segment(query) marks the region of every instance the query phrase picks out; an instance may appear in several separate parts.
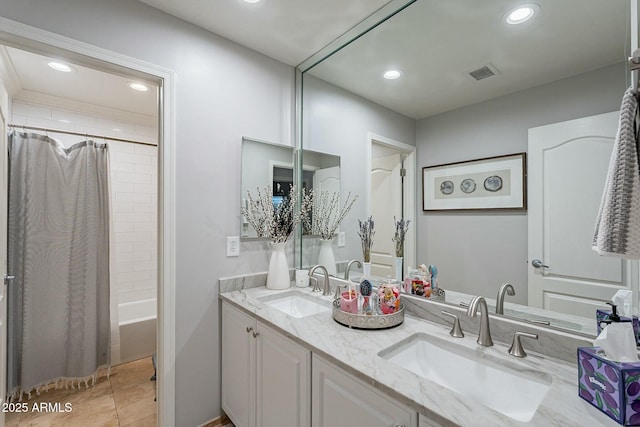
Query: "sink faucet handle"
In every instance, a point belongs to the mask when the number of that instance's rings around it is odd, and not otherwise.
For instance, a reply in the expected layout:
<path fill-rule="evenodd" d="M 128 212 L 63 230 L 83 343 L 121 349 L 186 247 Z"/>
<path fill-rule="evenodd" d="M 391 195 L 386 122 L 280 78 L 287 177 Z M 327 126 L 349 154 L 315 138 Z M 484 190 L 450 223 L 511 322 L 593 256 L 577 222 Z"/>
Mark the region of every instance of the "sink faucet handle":
<path fill-rule="evenodd" d="M 464 334 L 461 328 L 459 318 L 458 316 L 445 310 L 441 311 L 442 314 L 453 318 L 453 324 L 452 328 L 450 332 L 450 335 L 456 338 L 460 338 L 464 337 Z"/>
<path fill-rule="evenodd" d="M 337 299 L 339 299 L 341 294 L 340 292 L 341 288 L 347 288 L 348 285 L 341 285 L 338 283 L 336 283 L 336 288 L 334 294 L 334 300 Z"/>
<path fill-rule="evenodd" d="M 318 281 L 319 280 L 315 277 L 310 277 L 309 280 L 313 282 L 312 292 L 320 292 L 321 290 Z"/>
<path fill-rule="evenodd" d="M 512 344 L 509 350 L 509 354 L 516 357 L 522 358 L 527 356 L 526 352 L 525 352 L 521 342 L 521 337 L 531 338 L 537 340 L 539 335 L 525 332 L 515 331 Z"/>

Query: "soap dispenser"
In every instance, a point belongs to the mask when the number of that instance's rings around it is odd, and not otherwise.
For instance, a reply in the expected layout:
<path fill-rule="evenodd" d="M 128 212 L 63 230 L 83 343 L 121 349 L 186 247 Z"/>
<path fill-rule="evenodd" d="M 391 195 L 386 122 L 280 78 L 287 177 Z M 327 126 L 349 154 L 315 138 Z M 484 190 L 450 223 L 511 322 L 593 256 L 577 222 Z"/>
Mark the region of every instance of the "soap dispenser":
<path fill-rule="evenodd" d="M 606 303 L 612 307 L 612 311 L 607 317 L 606 315 L 604 319 L 600 320 L 600 330 L 604 329 L 607 326 L 612 323 L 616 323 L 621 322 L 621 318 L 620 317 L 617 313 L 617 305 L 611 302 Z"/>

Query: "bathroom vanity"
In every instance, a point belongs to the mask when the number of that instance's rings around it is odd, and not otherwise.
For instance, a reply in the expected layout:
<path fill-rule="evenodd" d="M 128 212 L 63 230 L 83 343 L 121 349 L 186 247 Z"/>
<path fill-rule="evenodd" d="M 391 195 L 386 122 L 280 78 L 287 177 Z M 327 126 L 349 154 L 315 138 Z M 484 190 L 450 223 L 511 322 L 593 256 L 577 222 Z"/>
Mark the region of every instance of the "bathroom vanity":
<path fill-rule="evenodd" d="M 264 287 L 247 288 L 246 280 L 236 280 L 236 290 L 221 280 L 222 330 L 222 408 L 237 427 L 277 425 L 282 426 L 453 426 L 457 425 L 612 426 L 616 423 L 578 397 L 576 362 L 545 356 L 536 351 L 532 340 L 522 341 L 529 356 L 521 359 L 509 355 L 504 333 L 497 327 L 492 348 L 477 345 L 478 319 L 461 319 L 465 338 L 451 338 L 445 319 L 437 323 L 418 316 L 430 310 L 413 306 L 409 297 L 404 302 L 408 312 L 402 325 L 384 330 L 360 330 L 348 328 L 335 322 L 331 315 L 331 297 L 313 293 L 310 288 L 292 288 L 281 291 L 268 290 Z M 442 378 L 431 377 L 428 368 L 433 368 Z M 492 327 L 501 319 L 491 316 Z"/>

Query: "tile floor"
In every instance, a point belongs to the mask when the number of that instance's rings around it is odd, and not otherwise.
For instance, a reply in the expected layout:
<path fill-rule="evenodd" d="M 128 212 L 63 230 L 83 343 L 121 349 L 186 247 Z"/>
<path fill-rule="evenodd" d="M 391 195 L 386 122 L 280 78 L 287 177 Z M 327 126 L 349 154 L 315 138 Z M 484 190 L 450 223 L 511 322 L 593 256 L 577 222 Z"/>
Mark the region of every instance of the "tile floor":
<path fill-rule="evenodd" d="M 35 402 L 60 403 L 63 409 L 66 403 L 70 403 L 72 410 L 68 412 L 42 412 L 6 413 L 6 427 L 134 427 L 156 427 L 157 414 L 155 398 L 155 381 L 149 381 L 154 372 L 151 357 L 112 367 L 110 378 L 103 377 L 92 387 L 72 390 L 72 389 L 51 390 L 27 401 L 30 409 Z"/>

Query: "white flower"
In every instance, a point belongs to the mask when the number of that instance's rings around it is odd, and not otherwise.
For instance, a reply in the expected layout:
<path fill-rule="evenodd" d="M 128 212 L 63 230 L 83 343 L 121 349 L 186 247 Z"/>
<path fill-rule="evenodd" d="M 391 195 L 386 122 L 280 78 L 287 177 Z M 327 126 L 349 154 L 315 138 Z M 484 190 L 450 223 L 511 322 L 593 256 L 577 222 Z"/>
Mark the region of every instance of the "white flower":
<path fill-rule="evenodd" d="M 257 195 L 255 199 L 247 189 L 248 203 L 247 207 L 241 206 L 241 212 L 246 218 L 249 223 L 255 230 L 258 236 L 268 238 L 275 243 L 279 243 L 286 242 L 301 219 L 301 212 L 295 209 L 298 199 L 296 187 L 292 186 L 288 196 L 284 197 L 280 203 L 274 205 L 271 185 L 267 185 L 262 189 L 256 187 Z"/>
<path fill-rule="evenodd" d="M 326 190 L 312 190 L 303 197 L 303 229 L 313 235 L 317 235 L 326 240 L 332 239 L 337 229 L 348 213 L 358 196 L 351 197 L 351 193 L 348 193 L 344 206 L 340 207 L 340 192 L 330 192 Z"/>

